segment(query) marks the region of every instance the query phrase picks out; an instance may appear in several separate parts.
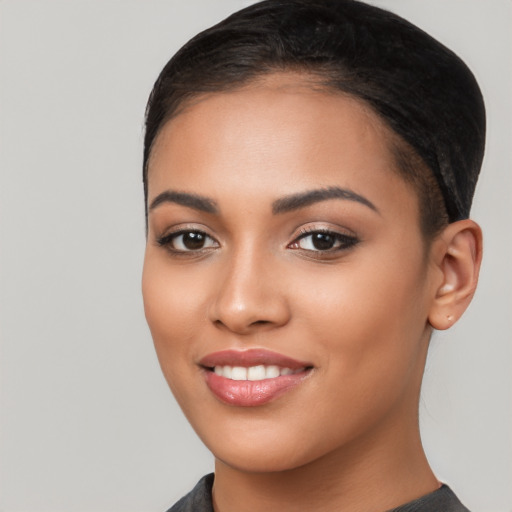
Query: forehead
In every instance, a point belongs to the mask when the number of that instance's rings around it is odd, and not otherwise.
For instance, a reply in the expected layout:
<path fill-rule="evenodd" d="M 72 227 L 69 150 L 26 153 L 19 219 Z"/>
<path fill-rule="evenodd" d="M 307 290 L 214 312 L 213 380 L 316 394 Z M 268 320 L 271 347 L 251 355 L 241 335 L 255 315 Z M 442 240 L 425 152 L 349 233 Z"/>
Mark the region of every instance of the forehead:
<path fill-rule="evenodd" d="M 248 86 L 234 91 L 214 93 L 198 97 L 163 127 L 155 142 L 149 164 L 149 200 L 166 188 L 193 190 L 210 196 L 223 193 L 275 195 L 293 193 L 304 187 L 341 186 L 353 189 L 367 188 L 367 193 L 377 194 L 383 183 L 402 182 L 395 170 L 396 166 L 390 147 L 390 131 L 382 120 L 363 102 L 350 96 L 315 86 L 311 80 L 299 80 L 296 75 L 286 73 L 268 77 Z M 407 186 L 407 193 L 413 194 Z"/>

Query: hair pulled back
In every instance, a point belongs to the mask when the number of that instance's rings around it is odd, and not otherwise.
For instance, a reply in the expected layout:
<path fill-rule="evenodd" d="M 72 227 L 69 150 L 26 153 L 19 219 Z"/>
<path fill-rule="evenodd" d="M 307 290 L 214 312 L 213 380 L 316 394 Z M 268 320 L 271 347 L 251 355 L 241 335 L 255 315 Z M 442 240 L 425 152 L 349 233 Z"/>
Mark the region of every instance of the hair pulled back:
<path fill-rule="evenodd" d="M 473 74 L 459 57 L 419 28 L 391 12 L 354 0 L 265 0 L 235 13 L 223 21 L 197 35 L 181 48 L 166 65 L 156 81 L 147 105 L 143 165 L 144 190 L 147 203 L 148 163 L 154 141 L 165 123 L 180 113 L 190 100 L 202 94 L 236 89 L 273 72 L 291 71 L 307 73 L 320 85 L 331 90 L 347 93 L 365 102 L 381 117 L 396 136 L 393 146 L 399 172 L 417 191 L 420 202 L 422 230 L 427 237 L 436 233 L 447 223 L 468 217 L 484 151 L 485 137 L 485 110 L 482 95 Z"/>

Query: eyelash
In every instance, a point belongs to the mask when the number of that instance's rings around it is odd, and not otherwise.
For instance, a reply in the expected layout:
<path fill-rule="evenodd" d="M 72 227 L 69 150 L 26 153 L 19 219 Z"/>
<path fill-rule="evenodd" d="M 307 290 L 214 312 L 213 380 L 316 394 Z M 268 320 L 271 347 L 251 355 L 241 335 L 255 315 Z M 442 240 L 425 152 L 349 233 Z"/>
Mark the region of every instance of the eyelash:
<path fill-rule="evenodd" d="M 181 230 L 169 233 L 157 239 L 157 244 L 160 246 L 165 248 L 170 251 L 174 255 L 183 256 L 203 254 L 204 252 L 219 246 L 217 242 L 213 238 L 203 231 L 196 229 L 181 229 Z M 214 245 L 207 247 L 201 247 L 197 249 L 179 249 L 173 246 L 173 245 L 178 238 L 187 234 L 191 235 L 192 234 L 198 237 L 204 237 L 204 239 L 214 242 Z"/>
<path fill-rule="evenodd" d="M 318 253 L 313 256 L 319 258 L 338 253 L 349 249 L 359 243 L 359 239 L 355 236 L 336 232 L 328 229 L 316 228 L 305 228 L 301 230 L 299 235 L 288 247 L 297 250 L 303 250 L 313 254 Z M 315 235 L 322 235 L 318 240 L 320 242 L 325 241 L 329 237 L 334 244 L 338 244 L 338 246 L 324 249 L 307 249 L 299 245 L 301 241 L 313 236 Z M 314 245 L 314 241 L 312 239 L 310 244 Z"/>
<path fill-rule="evenodd" d="M 301 250 L 313 257 L 317 258 L 328 257 L 349 249 L 359 243 L 359 239 L 355 236 L 339 233 L 331 230 L 318 228 L 304 228 L 300 232 L 298 237 L 286 247 L 295 250 Z M 169 233 L 157 239 L 157 245 L 165 248 L 174 255 L 179 256 L 185 256 L 201 255 L 208 251 L 219 247 L 219 243 L 213 238 L 203 231 L 196 229 L 181 229 L 181 230 Z M 192 236 L 198 238 L 203 237 L 203 240 L 210 241 L 210 245 L 206 247 L 204 245 L 196 249 L 184 248 L 176 248 L 174 245 L 179 238 L 187 234 Z M 335 245 L 324 249 L 314 248 L 305 248 L 300 246 L 300 242 L 315 235 L 320 235 L 318 242 L 331 242 Z M 310 245 L 314 245 L 314 241 L 311 240 Z M 183 238 L 180 243 L 183 247 Z"/>

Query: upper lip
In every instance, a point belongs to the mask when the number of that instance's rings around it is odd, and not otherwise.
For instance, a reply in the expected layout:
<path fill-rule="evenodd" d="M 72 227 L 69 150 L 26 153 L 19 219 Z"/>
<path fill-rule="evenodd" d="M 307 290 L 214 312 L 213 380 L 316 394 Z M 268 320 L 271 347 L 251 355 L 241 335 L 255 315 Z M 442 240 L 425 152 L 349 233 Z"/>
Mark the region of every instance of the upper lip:
<path fill-rule="evenodd" d="M 206 368 L 212 368 L 216 366 L 232 366 L 249 367 L 261 365 L 273 365 L 294 370 L 311 367 L 314 366 L 310 363 L 297 360 L 279 353 L 263 349 L 248 349 L 244 350 L 225 350 L 212 353 L 207 355 L 200 360 L 199 364 Z"/>

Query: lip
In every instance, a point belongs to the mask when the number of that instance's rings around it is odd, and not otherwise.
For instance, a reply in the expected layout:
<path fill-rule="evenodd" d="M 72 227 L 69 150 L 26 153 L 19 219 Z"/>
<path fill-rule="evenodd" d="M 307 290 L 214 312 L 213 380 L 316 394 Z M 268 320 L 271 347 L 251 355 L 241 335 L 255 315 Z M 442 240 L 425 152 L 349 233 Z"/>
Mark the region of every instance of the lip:
<path fill-rule="evenodd" d="M 313 365 L 307 362 L 297 360 L 278 353 L 262 349 L 249 349 L 247 350 L 228 350 L 216 352 L 208 355 L 201 359 L 199 363 L 203 370 L 203 374 L 207 385 L 210 390 L 219 400 L 230 405 L 242 407 L 250 407 L 259 406 L 274 400 L 299 385 L 311 372 Z M 294 374 L 254 381 L 243 380 L 237 381 L 215 374 L 211 369 L 216 366 L 231 366 L 250 367 L 259 365 L 273 365 L 294 370 Z"/>
<path fill-rule="evenodd" d="M 198 364 L 206 368 L 212 368 L 215 366 L 236 366 L 247 367 L 261 365 L 274 365 L 289 368 L 293 370 L 298 370 L 305 367 L 312 367 L 312 363 L 297 360 L 279 353 L 263 349 L 249 349 L 245 350 L 225 350 L 209 354 L 201 359 Z"/>

